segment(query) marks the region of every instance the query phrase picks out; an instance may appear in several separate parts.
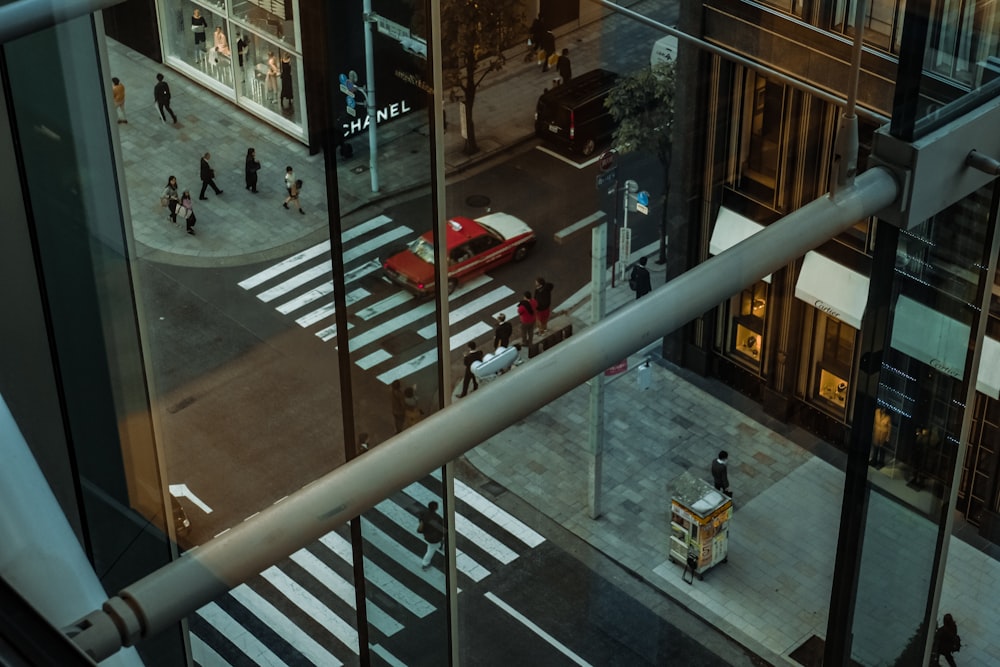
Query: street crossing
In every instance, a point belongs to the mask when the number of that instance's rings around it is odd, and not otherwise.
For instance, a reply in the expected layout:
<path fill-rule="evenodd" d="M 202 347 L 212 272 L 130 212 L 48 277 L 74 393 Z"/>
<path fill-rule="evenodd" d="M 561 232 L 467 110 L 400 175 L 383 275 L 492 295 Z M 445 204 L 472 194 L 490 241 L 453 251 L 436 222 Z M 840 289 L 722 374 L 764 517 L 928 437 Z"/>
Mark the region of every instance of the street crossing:
<path fill-rule="evenodd" d="M 189 617 L 192 657 L 200 667 L 331 665 L 356 664 L 359 653 L 352 550 L 347 527 L 341 527 L 242 584 Z M 366 610 L 371 648 L 387 665 L 403 665 L 393 652 L 394 646 L 421 641 L 419 621 L 444 608 L 445 597 L 444 558 L 438 554 L 426 570 L 420 564 L 427 545 L 416 530 L 419 514 L 431 500 L 440 500 L 440 472 L 386 499 L 362 517 L 363 564 L 367 586 Z M 458 590 L 482 581 L 545 542 L 544 537 L 463 482 L 455 480 Z M 413 627 L 416 634 L 407 635 L 406 628 Z"/>
<path fill-rule="evenodd" d="M 382 260 L 403 241 L 413 238 L 417 232 L 385 215 L 379 215 L 354 227 L 343 235 L 344 256 L 339 260 L 330 258 L 331 241 L 326 240 L 278 262 L 240 281 L 237 285 L 325 342 L 337 343 L 332 275 L 334 261 L 343 261 L 346 285 L 345 303 L 352 310 L 348 333 L 355 364 L 365 370 L 372 370 L 385 385 L 404 378 L 434 363 L 438 355 L 432 343 L 437 331 L 434 301 L 423 301 L 384 279 L 379 280 Z M 510 321 L 515 318 L 518 297 L 512 288 L 494 283 L 489 276 L 482 275 L 460 285 L 449 297 L 450 350 L 459 350 L 470 341 L 489 337 L 495 325 L 493 317 L 502 311 Z M 403 331 L 413 331 L 419 336 L 408 349 L 394 352 L 388 341 Z"/>

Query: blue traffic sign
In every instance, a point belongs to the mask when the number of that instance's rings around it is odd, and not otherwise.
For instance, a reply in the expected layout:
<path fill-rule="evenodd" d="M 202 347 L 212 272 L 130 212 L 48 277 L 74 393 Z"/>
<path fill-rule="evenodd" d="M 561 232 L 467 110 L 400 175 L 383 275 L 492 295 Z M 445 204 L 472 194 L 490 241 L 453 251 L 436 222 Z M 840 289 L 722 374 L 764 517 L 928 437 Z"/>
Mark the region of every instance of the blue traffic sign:
<path fill-rule="evenodd" d="M 648 191 L 641 191 L 636 194 L 636 200 L 639 205 L 645 206 L 649 206 L 649 195 Z"/>

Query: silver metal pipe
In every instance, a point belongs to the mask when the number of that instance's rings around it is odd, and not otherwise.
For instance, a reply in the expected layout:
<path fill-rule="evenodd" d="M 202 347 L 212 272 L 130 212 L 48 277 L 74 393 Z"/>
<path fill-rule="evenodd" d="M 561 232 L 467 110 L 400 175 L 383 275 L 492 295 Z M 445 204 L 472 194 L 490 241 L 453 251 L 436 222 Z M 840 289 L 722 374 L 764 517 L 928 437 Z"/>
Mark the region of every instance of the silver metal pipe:
<path fill-rule="evenodd" d="M 395 437 L 338 468 L 263 512 L 134 583 L 69 629 L 79 645 L 99 660 L 169 626 L 242 582 L 381 502 L 385 497 L 444 465 L 624 358 L 678 328 L 744 288 L 894 202 L 899 188 L 888 169 L 876 167 L 861 175 L 835 198 L 824 196 L 680 276 L 459 402 L 429 417 Z"/>
<path fill-rule="evenodd" d="M 21 37 L 53 26 L 121 3 L 124 0 L 18 0 L 0 7 L 0 45 Z"/>

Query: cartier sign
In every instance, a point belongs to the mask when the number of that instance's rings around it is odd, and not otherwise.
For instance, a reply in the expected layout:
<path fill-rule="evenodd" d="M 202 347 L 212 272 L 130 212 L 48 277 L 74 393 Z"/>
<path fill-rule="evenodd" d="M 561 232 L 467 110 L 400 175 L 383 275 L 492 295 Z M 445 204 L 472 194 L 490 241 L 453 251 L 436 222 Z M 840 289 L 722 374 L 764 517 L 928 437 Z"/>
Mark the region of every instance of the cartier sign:
<path fill-rule="evenodd" d="M 841 312 L 829 304 L 817 299 L 814 302 L 814 307 L 828 315 L 838 319 L 842 319 L 842 315 Z"/>

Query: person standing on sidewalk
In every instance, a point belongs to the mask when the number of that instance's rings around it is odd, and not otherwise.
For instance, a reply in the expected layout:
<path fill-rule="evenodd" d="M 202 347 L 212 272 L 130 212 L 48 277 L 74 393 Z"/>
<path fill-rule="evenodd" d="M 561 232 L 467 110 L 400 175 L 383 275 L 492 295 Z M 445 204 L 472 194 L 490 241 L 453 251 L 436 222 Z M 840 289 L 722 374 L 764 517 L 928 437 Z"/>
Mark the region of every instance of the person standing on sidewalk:
<path fill-rule="evenodd" d="M 246 156 L 245 173 L 246 189 L 253 193 L 257 193 L 258 174 L 257 173 L 261 167 L 261 163 L 256 159 L 255 148 L 249 148 Z"/>
<path fill-rule="evenodd" d="M 551 314 L 551 305 L 552 291 L 554 287 L 552 283 L 548 283 L 543 277 L 539 276 L 535 282 L 534 298 L 537 306 L 536 314 L 537 330 L 538 334 L 543 334 L 547 333 L 547 324 Z"/>
<path fill-rule="evenodd" d="M 463 358 L 465 369 L 462 388 L 459 398 L 464 398 L 468 393 L 468 387 L 471 381 L 473 385 L 473 391 L 478 390 L 478 382 L 472 370 L 473 363 L 483 361 L 484 355 L 482 351 L 477 349 L 477 345 L 475 341 L 469 341 L 467 345 L 468 349 Z"/>
<path fill-rule="evenodd" d="M 117 77 L 113 77 L 112 80 L 113 85 L 112 88 L 113 100 L 116 111 L 118 124 L 128 123 L 125 111 L 125 87 Z"/>
<path fill-rule="evenodd" d="M 183 210 L 183 215 L 186 225 L 186 232 L 191 235 L 195 235 L 194 226 L 197 220 L 193 210 L 192 198 L 189 191 L 185 190 L 181 197 L 181 206 Z"/>
<path fill-rule="evenodd" d="M 218 188 L 214 181 L 214 171 L 209 162 L 211 158 L 210 153 L 206 152 L 201 159 L 200 164 L 200 176 L 202 183 L 199 200 L 207 200 L 205 193 L 207 189 L 210 185 L 217 196 L 223 194 L 223 190 Z"/>
<path fill-rule="evenodd" d="M 443 555 L 443 528 L 440 518 L 437 513 L 438 505 L 437 501 L 432 501 L 427 504 L 427 509 L 420 514 L 417 532 L 421 533 L 427 545 L 426 551 L 421 563 L 422 569 L 428 569 L 433 559 L 434 553 L 440 551 Z"/>
<path fill-rule="evenodd" d="M 500 312 L 496 317 L 498 324 L 495 330 L 494 341 L 494 349 L 509 347 L 513 329 L 511 323 L 506 321 L 506 315 Z"/>
<path fill-rule="evenodd" d="M 175 125 L 177 122 L 177 118 L 170 106 L 171 94 L 169 86 L 164 80 L 163 74 L 156 74 L 157 83 L 154 87 L 154 99 L 156 103 L 163 122 L 166 122 L 165 109 L 171 116 Z"/>
<path fill-rule="evenodd" d="M 521 327 L 522 345 L 528 348 L 530 353 L 530 347 L 533 341 L 533 334 L 535 326 L 537 305 L 530 291 L 524 291 L 522 300 L 517 304 L 517 311 L 520 319 Z"/>
<path fill-rule="evenodd" d="M 641 257 L 638 262 L 633 268 L 629 280 L 629 285 L 632 290 L 636 292 L 636 299 L 640 298 L 651 291 L 651 281 L 649 272 L 646 268 L 647 261 L 647 257 Z"/>
<path fill-rule="evenodd" d="M 728 452 L 724 450 L 719 452 L 716 460 L 711 464 L 711 471 L 715 489 L 721 491 L 726 495 L 731 497 L 731 492 L 728 477 Z"/>
<path fill-rule="evenodd" d="M 557 62 L 557 69 L 560 75 L 562 84 L 568 83 L 572 77 L 572 71 L 571 62 L 569 56 L 569 52 L 568 48 L 563 48 L 560 56 Z"/>

